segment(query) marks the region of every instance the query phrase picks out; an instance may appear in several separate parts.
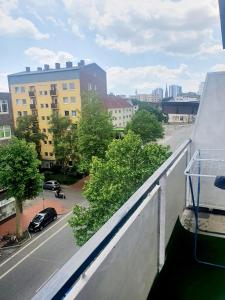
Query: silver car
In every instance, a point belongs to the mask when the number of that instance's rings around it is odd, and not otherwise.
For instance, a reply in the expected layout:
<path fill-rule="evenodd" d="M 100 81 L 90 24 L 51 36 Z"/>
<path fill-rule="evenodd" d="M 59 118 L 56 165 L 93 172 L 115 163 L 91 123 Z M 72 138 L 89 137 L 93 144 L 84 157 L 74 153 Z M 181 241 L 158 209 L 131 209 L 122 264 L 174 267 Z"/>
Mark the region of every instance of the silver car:
<path fill-rule="evenodd" d="M 60 185 L 57 181 L 53 180 L 50 180 L 46 182 L 43 184 L 43 189 L 52 190 L 53 190 L 53 191 L 58 189 L 59 187 L 60 189 Z"/>

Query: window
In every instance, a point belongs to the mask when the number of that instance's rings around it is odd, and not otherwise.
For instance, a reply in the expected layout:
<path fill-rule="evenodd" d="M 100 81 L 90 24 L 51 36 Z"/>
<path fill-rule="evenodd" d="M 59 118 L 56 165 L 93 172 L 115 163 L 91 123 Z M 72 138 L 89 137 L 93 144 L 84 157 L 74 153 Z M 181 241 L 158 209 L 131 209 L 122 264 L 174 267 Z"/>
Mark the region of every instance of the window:
<path fill-rule="evenodd" d="M 51 90 L 56 90 L 57 85 L 55 84 L 51 84 Z"/>
<path fill-rule="evenodd" d="M 9 125 L 2 125 L 4 126 L 0 126 L 0 139 L 7 139 L 11 137 L 11 129 Z"/>
<path fill-rule="evenodd" d="M 47 141 L 45 139 L 44 144 L 47 144 Z"/>
<path fill-rule="evenodd" d="M 41 104 L 41 108 L 44 108 L 44 104 Z"/>
<path fill-rule="evenodd" d="M 8 104 L 7 100 L 0 100 L 0 114 L 3 113 L 1 114 L 5 113 L 8 113 Z"/>
<path fill-rule="evenodd" d="M 74 118 L 76 115 L 76 111 L 72 110 L 71 113 L 71 114 Z"/>
<path fill-rule="evenodd" d="M 25 93 L 25 87 L 21 86 L 22 87 L 15 87 L 15 93 L 18 93 L 16 94 L 21 93 Z"/>
<path fill-rule="evenodd" d="M 49 107 L 48 104 L 45 104 L 45 107 L 48 108 Z"/>
<path fill-rule="evenodd" d="M 69 85 L 69 89 L 71 90 L 75 89 L 75 83 L 74 82 L 70 82 Z"/>
<path fill-rule="evenodd" d="M 69 98 L 67 97 L 63 97 L 63 102 L 64 104 L 68 104 L 69 102 Z"/>
<path fill-rule="evenodd" d="M 22 99 L 22 102 L 24 106 L 26 103 L 26 99 Z"/>
<path fill-rule="evenodd" d="M 44 129 L 42 129 L 43 132 L 47 132 L 46 131 L 45 127 Z"/>
<path fill-rule="evenodd" d="M 16 104 L 19 105 L 25 105 L 26 103 L 26 99 L 16 99 Z"/>
<path fill-rule="evenodd" d="M 45 156 L 48 156 L 48 152 L 45 152 Z"/>
<path fill-rule="evenodd" d="M 44 91 L 44 95 L 48 95 L 48 92 L 46 91 Z"/>
<path fill-rule="evenodd" d="M 18 113 L 18 117 L 21 117 L 22 116 L 22 112 L 20 111 L 18 111 L 17 115 Z"/>
<path fill-rule="evenodd" d="M 44 93 L 41 91 L 38 93 L 41 95 Z"/>
<path fill-rule="evenodd" d="M 76 102 L 76 98 L 74 97 L 70 97 L 70 101 L 71 103 L 75 103 Z"/>
<path fill-rule="evenodd" d="M 23 116 L 27 116 L 27 111 L 23 111 Z"/>
<path fill-rule="evenodd" d="M 52 143 L 52 141 L 49 141 L 50 146 Z"/>
<path fill-rule="evenodd" d="M 42 120 L 45 120 L 45 116 L 42 116 Z"/>
<path fill-rule="evenodd" d="M 64 111 L 64 115 L 67 116 L 69 116 L 69 111 Z"/>
<path fill-rule="evenodd" d="M 54 153 L 50 152 L 50 156 L 53 156 L 53 154 Z"/>
<path fill-rule="evenodd" d="M 50 118 L 51 117 L 47 116 L 47 120 L 50 120 Z"/>
<path fill-rule="evenodd" d="M 63 83 L 62 85 L 62 89 L 65 90 L 67 90 L 67 83 Z"/>

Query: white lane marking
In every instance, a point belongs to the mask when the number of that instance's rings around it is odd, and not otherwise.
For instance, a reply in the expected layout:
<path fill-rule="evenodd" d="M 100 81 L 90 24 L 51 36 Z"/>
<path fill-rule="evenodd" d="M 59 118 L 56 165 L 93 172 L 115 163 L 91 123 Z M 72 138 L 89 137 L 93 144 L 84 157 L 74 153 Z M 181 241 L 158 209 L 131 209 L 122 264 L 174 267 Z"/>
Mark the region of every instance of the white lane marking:
<path fill-rule="evenodd" d="M 48 279 L 44 281 L 44 283 L 34 292 L 36 293 L 48 282 L 59 269 L 58 268 L 47 278 Z"/>
<path fill-rule="evenodd" d="M 50 236 L 39 245 L 35 248 L 19 261 L 12 267 L 5 272 L 5 273 L 0 276 L 0 281 L 3 278 L 14 269 L 19 265 L 27 258 L 31 255 L 38 249 L 46 243 L 59 232 L 67 226 L 68 224 L 66 223 L 53 234 Z"/>
<path fill-rule="evenodd" d="M 73 212 L 71 211 L 68 213 L 52 226 L 47 229 L 41 234 L 39 235 L 29 243 L 27 244 L 14 254 L 7 259 L 1 264 L 0 263 L 0 268 L 14 257 L 22 251 L 27 247 L 33 243 L 45 234 L 50 230 L 53 228 L 62 221 L 69 215 Z"/>

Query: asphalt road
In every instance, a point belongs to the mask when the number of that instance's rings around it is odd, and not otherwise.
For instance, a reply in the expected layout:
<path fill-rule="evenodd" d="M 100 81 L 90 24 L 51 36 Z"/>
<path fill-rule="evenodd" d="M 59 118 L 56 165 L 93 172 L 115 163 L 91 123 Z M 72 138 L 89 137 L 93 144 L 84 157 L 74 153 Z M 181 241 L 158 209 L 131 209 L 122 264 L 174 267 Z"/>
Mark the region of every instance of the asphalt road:
<path fill-rule="evenodd" d="M 50 226 L 45 228 L 45 230 L 36 236 L 27 244 L 2 263 L 0 265 L 0 300 L 26 300 L 31 299 L 46 282 L 63 266 L 74 253 L 78 251 L 79 247 L 75 245 L 74 239 L 72 231 L 67 222 L 71 215 L 70 213 L 61 217 Z"/>

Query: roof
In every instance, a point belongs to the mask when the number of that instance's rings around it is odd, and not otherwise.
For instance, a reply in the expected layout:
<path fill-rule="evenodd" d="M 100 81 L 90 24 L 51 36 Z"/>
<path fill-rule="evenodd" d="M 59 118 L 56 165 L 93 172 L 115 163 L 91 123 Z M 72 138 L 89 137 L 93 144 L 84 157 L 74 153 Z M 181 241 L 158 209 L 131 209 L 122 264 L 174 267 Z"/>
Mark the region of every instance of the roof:
<path fill-rule="evenodd" d="M 103 102 L 104 106 L 108 109 L 123 108 L 128 108 L 133 107 L 127 100 L 122 98 L 118 96 L 110 95 L 108 95 L 103 98 Z"/>

